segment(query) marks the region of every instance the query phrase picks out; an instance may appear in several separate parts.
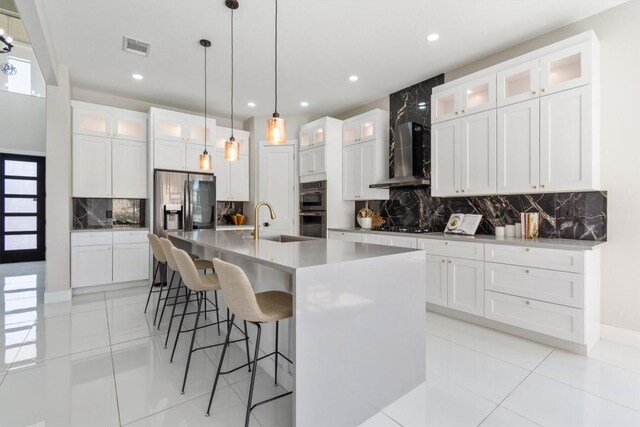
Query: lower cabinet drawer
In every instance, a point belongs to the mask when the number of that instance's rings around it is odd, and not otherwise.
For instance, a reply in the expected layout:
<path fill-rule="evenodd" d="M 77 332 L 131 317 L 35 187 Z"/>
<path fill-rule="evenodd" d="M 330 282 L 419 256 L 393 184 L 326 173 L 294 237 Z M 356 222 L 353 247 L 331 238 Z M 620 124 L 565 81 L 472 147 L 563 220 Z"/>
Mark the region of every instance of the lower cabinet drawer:
<path fill-rule="evenodd" d="M 496 321 L 566 340 L 583 344 L 585 342 L 584 335 L 584 314 L 583 310 L 499 293 L 489 291 L 485 291 L 485 317 Z"/>
<path fill-rule="evenodd" d="M 495 245 L 487 244 L 485 247 L 485 261 L 505 264 L 527 266 L 546 269 L 579 273 L 584 273 L 584 251 L 576 251 L 553 249 L 519 246 Z"/>
<path fill-rule="evenodd" d="M 71 246 L 82 246 L 105 245 L 112 245 L 113 233 L 110 231 L 98 231 L 94 232 L 71 232 Z"/>
<path fill-rule="evenodd" d="M 485 288 L 489 290 L 573 307 L 584 308 L 584 275 L 580 274 L 533 268 L 491 263 L 487 262 L 485 266 Z"/>
<path fill-rule="evenodd" d="M 484 260 L 484 243 L 466 242 L 462 242 L 446 240 L 424 239 L 417 238 L 417 245 L 419 249 L 426 249 L 427 254 L 441 256 L 479 260 Z"/>
<path fill-rule="evenodd" d="M 113 245 L 119 244 L 138 243 L 148 243 L 148 229 L 143 231 L 113 231 Z"/>

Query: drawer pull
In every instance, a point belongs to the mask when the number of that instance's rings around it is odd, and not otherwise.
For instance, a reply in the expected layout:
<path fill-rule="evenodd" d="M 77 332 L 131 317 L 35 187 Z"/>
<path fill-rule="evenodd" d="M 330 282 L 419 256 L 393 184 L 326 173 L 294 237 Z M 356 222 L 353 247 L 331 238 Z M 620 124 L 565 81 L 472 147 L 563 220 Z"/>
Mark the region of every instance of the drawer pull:
<path fill-rule="evenodd" d="M 525 301 L 526 305 L 530 305 L 530 301 L 528 300 Z"/>
<path fill-rule="evenodd" d="M 444 242 L 445 245 L 448 245 L 448 242 Z"/>
<path fill-rule="evenodd" d="M 530 272 L 531 271 L 527 269 L 526 268 L 525 273 L 529 274 Z"/>
<path fill-rule="evenodd" d="M 526 251 L 529 252 L 530 252 L 530 248 L 526 248 Z"/>

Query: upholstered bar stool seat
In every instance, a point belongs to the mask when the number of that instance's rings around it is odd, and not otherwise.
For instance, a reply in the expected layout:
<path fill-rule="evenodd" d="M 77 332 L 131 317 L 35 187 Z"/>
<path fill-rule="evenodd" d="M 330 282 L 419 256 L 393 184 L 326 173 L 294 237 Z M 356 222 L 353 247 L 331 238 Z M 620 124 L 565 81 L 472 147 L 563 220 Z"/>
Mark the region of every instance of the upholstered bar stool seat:
<path fill-rule="evenodd" d="M 152 233 L 148 233 L 148 239 L 156 265 L 150 287 L 144 311 L 146 313 L 151 297 L 151 293 L 160 293 L 154 316 L 154 325 L 158 310 L 162 295 L 162 290 L 166 283 L 167 267 L 167 259 L 161 246 L 158 236 Z M 155 281 L 159 272 L 160 274 L 160 283 L 157 285 Z M 154 289 L 155 287 L 159 287 L 159 289 Z"/>
<path fill-rule="evenodd" d="M 260 322 L 269 323 L 289 318 L 293 316 L 293 298 L 291 294 L 279 291 L 265 291 L 267 292 L 256 293 L 255 296 L 261 313 L 257 317 L 261 318 Z"/>
<path fill-rule="evenodd" d="M 197 292 L 203 292 L 216 291 L 221 290 L 221 286 L 217 274 L 198 274 L 198 281 L 191 284 L 191 290 Z"/>
<path fill-rule="evenodd" d="M 195 259 L 191 258 L 194 260 L 194 264 L 198 270 L 205 270 L 209 269 L 213 270 L 213 262 L 209 260 L 197 259 L 198 258 Z"/>

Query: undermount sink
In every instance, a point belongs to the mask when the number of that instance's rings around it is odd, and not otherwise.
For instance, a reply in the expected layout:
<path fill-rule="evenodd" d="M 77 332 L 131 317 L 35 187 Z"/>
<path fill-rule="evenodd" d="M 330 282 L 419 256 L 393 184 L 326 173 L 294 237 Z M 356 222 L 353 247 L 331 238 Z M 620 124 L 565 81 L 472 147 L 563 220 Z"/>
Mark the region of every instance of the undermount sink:
<path fill-rule="evenodd" d="M 260 237 L 260 240 L 266 240 L 278 242 L 282 243 L 299 242 L 303 241 L 316 240 L 316 239 L 309 237 L 300 236 L 282 235 L 274 235 L 270 236 L 266 236 Z"/>

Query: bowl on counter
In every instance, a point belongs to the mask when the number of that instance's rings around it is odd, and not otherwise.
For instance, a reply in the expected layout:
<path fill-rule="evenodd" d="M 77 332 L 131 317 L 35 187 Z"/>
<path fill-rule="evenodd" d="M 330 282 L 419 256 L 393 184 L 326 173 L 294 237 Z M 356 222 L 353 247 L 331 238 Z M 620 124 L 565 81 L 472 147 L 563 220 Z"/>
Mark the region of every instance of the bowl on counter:
<path fill-rule="evenodd" d="M 362 229 L 364 229 L 368 230 L 372 228 L 372 218 L 368 218 L 358 217 L 357 220 L 358 223 Z"/>

